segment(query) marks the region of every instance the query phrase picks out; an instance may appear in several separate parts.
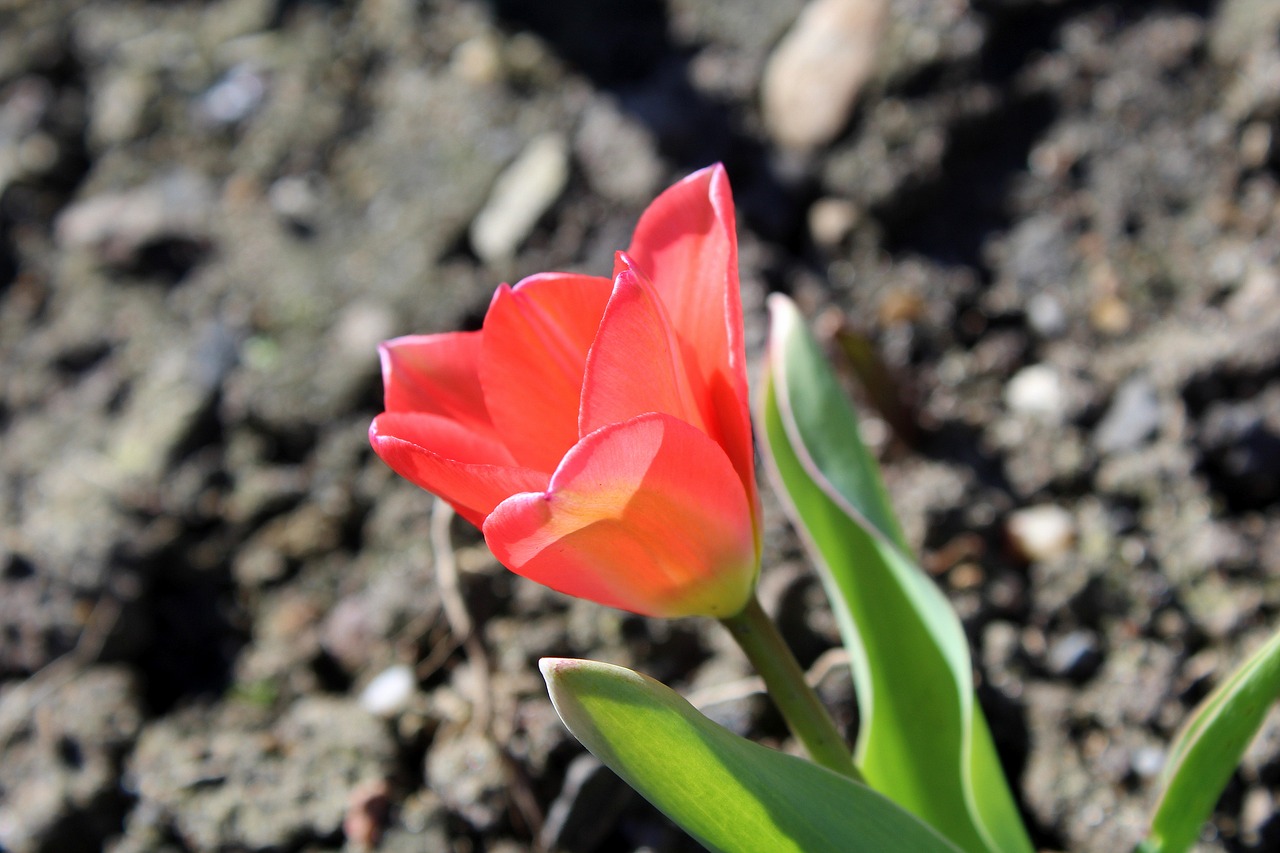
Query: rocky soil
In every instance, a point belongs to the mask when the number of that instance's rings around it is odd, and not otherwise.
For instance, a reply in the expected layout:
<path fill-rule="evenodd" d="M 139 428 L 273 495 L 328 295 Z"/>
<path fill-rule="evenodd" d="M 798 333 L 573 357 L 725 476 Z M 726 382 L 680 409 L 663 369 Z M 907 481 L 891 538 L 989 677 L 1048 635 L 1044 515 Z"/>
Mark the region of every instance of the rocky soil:
<path fill-rule="evenodd" d="M 726 163 L 738 199 L 748 337 L 758 356 L 768 291 L 791 292 L 823 335 L 868 344 L 884 381 L 865 399 L 865 424 L 924 566 L 952 596 L 971 636 L 983 699 L 1035 839 L 1045 850 L 1122 851 L 1138 839 L 1167 743 L 1196 701 L 1275 628 L 1280 608 L 1280 5 L 1271 0 L 619 0 L 366 0 L 209 0 L 205 2 L 0 0 L 0 849 L 11 853 L 185 851 L 686 851 L 698 848 L 581 751 L 552 712 L 534 665 L 540 655 L 588 656 L 638 668 L 701 698 L 726 726 L 781 746 L 786 733 L 763 698 L 734 692 L 747 667 L 715 624 L 654 622 L 566 599 L 504 573 L 475 534 L 373 458 L 365 432 L 381 401 L 375 343 L 396 334 L 475 327 L 496 284 L 549 268 L 606 272 L 647 200 L 673 179 L 715 160 Z M 1273 716 L 1231 783 L 1201 844 L 1202 851 L 1280 850 L 1280 717 Z M 798 546 L 772 501 L 762 593 L 806 664 L 828 665 L 836 631 Z M 822 682 L 827 698 L 849 720 L 850 680 L 837 660 Z"/>

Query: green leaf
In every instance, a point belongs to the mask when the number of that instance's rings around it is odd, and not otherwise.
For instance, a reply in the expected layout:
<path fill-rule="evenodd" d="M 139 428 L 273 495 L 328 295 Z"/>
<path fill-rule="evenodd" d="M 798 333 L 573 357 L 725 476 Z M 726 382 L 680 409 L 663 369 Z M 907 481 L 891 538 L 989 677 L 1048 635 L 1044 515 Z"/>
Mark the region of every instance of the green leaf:
<path fill-rule="evenodd" d="M 1188 849 L 1195 842 L 1246 748 L 1262 724 L 1270 706 L 1280 695 L 1280 635 L 1279 631 L 1203 701 L 1179 735 L 1170 751 L 1161 780 L 1163 790 L 1154 813 L 1150 834 L 1138 849 L 1147 853 L 1179 853 Z"/>
<path fill-rule="evenodd" d="M 546 658 L 539 662 L 555 707 L 568 728 L 591 752 L 708 849 L 730 853 L 958 853 L 957 849 L 930 828 L 877 792 L 807 761 L 744 740 L 705 717 L 679 695 L 653 679 L 621 667 L 590 661 Z"/>
<path fill-rule="evenodd" d="M 862 719 L 855 756 L 869 784 L 922 818 L 966 850 L 1028 853 L 1032 849 L 995 753 L 985 720 L 975 700 L 967 642 L 958 618 L 941 592 L 916 566 L 891 507 L 877 465 L 859 437 L 856 415 L 793 304 L 783 296 L 771 298 L 772 328 L 761 424 L 773 474 L 796 526 L 819 569 L 850 656 Z"/>

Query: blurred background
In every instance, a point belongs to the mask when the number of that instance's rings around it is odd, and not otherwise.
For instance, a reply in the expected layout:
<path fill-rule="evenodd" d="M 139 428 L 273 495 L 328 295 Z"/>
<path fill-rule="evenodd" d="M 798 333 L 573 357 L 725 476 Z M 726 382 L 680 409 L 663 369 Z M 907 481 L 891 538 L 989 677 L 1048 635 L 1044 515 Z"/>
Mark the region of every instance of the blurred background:
<path fill-rule="evenodd" d="M 382 401 L 375 344 L 397 334 L 477 327 L 496 284 L 554 268 L 607 274 L 645 204 L 668 183 L 715 160 L 725 162 L 737 197 L 749 352 L 759 359 L 767 292 L 792 293 L 851 381 L 860 369 L 864 435 L 876 450 L 923 565 L 955 601 L 973 643 L 981 696 L 1035 839 L 1046 849 L 1120 851 L 1137 841 L 1168 740 L 1193 705 L 1276 626 L 1280 588 L 1280 7 L 1274 0 L 563 0 L 212 0 L 208 2 L 0 0 L 0 850 L 18 853 L 185 851 L 689 851 L 699 849 L 581 750 L 554 716 L 535 666 L 539 655 L 588 656 L 637 668 L 695 696 L 724 725 L 780 748 L 794 748 L 769 704 L 742 685 L 747 666 L 716 624 L 650 621 L 562 597 L 505 573 L 472 528 L 433 512 L 433 498 L 394 477 L 367 448 L 366 427 Z M 846 726 L 857 725 L 847 668 L 827 653 L 839 640 L 811 571 L 769 496 L 763 597 Z M 1266 851 L 1280 847 L 1280 718 L 1272 717 L 1228 789 L 1202 851 Z"/>

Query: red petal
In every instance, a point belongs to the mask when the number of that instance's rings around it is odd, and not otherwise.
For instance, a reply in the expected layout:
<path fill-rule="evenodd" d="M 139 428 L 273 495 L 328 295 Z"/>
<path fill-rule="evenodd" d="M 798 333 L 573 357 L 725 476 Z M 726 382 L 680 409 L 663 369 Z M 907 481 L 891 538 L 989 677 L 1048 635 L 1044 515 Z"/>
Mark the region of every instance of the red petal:
<path fill-rule="evenodd" d="M 728 178 L 721 164 L 694 173 L 662 193 L 641 216 L 628 252 L 638 267 L 648 275 L 666 307 L 684 350 L 685 360 L 699 374 L 693 385 L 694 394 L 713 408 L 715 424 L 709 432 L 718 437 L 753 501 L 756 493 L 746 374 L 734 209 Z"/>
<path fill-rule="evenodd" d="M 487 406 L 498 433 L 521 465 L 550 473 L 578 438 L 578 415 L 586 359 L 613 287 L 606 278 L 572 274 L 548 273 L 524 279 L 515 288 L 501 287 L 494 297 L 484 323 L 479 373 Z"/>
<path fill-rule="evenodd" d="M 481 350 L 481 335 L 477 332 L 457 332 L 442 334 L 405 336 L 384 342 L 379 348 L 384 386 L 384 408 L 389 411 L 430 413 L 452 419 L 468 427 L 491 435 L 493 430 L 479 381 L 479 358 Z"/>
<path fill-rule="evenodd" d="M 370 428 L 370 441 L 375 451 L 395 472 L 421 487 L 445 499 L 467 520 L 480 527 L 493 508 L 513 494 L 546 488 L 549 479 L 546 474 L 514 466 L 507 448 L 494 440 L 483 437 L 452 420 L 429 414 L 408 414 L 387 412 L 376 417 Z"/>
<path fill-rule="evenodd" d="M 667 413 L 705 430 L 704 417 L 692 392 L 681 349 L 663 305 L 650 285 L 631 269 L 625 268 L 619 273 L 587 361 L 579 420 L 579 433 L 585 435 L 609 424 L 619 423 L 646 412 Z"/>
<path fill-rule="evenodd" d="M 735 471 L 720 447 L 699 430 L 668 415 L 648 414 L 593 432 L 567 454 L 546 491 L 515 495 L 497 506 L 484 525 L 485 538 L 498 559 L 515 572 L 559 591 L 646 615 L 669 617 L 692 615 L 730 616 L 742 610 L 754 585 L 758 560 L 751 507 Z"/>

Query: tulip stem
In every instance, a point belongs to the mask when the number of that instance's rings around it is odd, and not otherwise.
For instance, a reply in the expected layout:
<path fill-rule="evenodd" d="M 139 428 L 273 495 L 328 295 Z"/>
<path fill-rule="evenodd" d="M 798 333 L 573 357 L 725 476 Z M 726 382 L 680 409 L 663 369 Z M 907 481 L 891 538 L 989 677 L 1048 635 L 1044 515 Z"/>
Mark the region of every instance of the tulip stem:
<path fill-rule="evenodd" d="M 815 763 L 860 782 L 864 781 L 839 730 L 814 691 L 806 681 L 804 673 L 776 626 L 764 611 L 757 598 L 753 594 L 745 609 L 735 616 L 721 620 L 762 677 L 769 692 L 795 737 L 802 743 Z"/>

